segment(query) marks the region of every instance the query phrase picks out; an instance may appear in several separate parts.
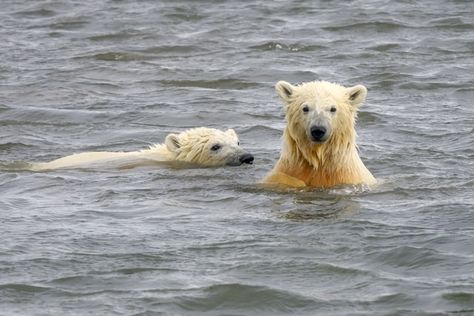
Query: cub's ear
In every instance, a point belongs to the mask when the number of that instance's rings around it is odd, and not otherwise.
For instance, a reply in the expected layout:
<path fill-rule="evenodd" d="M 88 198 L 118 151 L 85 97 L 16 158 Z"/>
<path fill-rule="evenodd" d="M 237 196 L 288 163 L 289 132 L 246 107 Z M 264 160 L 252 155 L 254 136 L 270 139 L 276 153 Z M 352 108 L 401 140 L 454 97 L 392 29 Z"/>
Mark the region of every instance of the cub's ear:
<path fill-rule="evenodd" d="M 174 152 L 180 148 L 181 146 L 180 142 L 179 141 L 179 136 L 176 134 L 169 134 L 165 139 L 165 144 L 169 151 Z"/>
<path fill-rule="evenodd" d="M 347 96 L 351 105 L 356 108 L 361 105 L 361 103 L 365 101 L 367 94 L 367 89 L 365 86 L 361 85 L 357 85 L 346 89 L 348 90 L 347 91 Z"/>
<path fill-rule="evenodd" d="M 275 86 L 276 91 L 279 96 L 285 103 L 289 103 L 293 95 L 295 87 L 289 83 L 285 81 L 279 81 Z"/>
<path fill-rule="evenodd" d="M 237 138 L 237 136 L 236 132 L 232 129 L 228 129 L 225 133 L 232 136 L 233 137 Z"/>

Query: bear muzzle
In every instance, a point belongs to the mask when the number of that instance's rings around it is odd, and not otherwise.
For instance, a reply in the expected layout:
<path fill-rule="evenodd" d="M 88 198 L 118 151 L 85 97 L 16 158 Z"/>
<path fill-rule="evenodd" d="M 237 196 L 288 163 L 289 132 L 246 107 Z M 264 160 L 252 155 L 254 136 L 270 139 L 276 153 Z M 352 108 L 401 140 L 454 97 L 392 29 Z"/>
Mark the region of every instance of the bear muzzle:
<path fill-rule="evenodd" d="M 245 153 L 239 157 L 239 160 L 241 164 L 252 164 L 254 160 L 254 159 L 253 155 L 249 154 L 250 153 Z"/>
<path fill-rule="evenodd" d="M 234 156 L 228 160 L 227 159 L 226 165 L 231 166 L 239 166 L 243 164 L 253 164 L 254 158 L 254 157 L 252 154 L 248 153 L 244 153 Z"/>
<path fill-rule="evenodd" d="M 315 126 L 311 126 L 310 130 L 311 140 L 316 143 L 322 143 L 326 141 L 329 137 L 330 135 L 330 131 L 325 126 L 319 125 L 313 125 Z"/>

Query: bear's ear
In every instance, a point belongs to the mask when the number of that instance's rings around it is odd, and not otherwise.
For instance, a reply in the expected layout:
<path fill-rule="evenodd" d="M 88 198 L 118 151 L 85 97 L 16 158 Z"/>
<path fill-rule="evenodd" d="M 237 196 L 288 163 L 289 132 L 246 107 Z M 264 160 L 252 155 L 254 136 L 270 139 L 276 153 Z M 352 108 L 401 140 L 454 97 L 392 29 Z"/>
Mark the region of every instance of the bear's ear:
<path fill-rule="evenodd" d="M 232 129 L 228 129 L 225 133 L 232 136 L 233 137 L 237 138 L 237 136 L 236 132 Z"/>
<path fill-rule="evenodd" d="M 289 83 L 285 81 L 279 81 L 276 85 L 275 87 L 276 91 L 279 96 L 285 103 L 289 103 L 293 95 L 295 87 Z"/>
<path fill-rule="evenodd" d="M 169 151 L 174 152 L 181 147 L 179 140 L 179 138 L 177 134 L 169 134 L 165 139 L 165 144 Z"/>
<path fill-rule="evenodd" d="M 362 85 L 357 85 L 346 89 L 348 90 L 347 91 L 347 95 L 349 100 L 349 102 L 352 106 L 357 108 L 361 103 L 365 101 L 367 94 L 367 88 Z"/>

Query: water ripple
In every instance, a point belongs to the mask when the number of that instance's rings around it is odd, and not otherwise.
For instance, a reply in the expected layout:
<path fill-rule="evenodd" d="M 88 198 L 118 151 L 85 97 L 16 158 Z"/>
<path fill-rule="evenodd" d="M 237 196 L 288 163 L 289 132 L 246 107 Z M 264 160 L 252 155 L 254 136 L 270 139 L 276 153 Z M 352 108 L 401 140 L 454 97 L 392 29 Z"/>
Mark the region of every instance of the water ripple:
<path fill-rule="evenodd" d="M 42 8 L 37 8 L 39 9 L 34 9 L 21 11 L 15 12 L 14 15 L 16 15 L 20 17 L 37 18 L 52 17 L 57 15 L 58 14 L 56 11 L 48 9 Z"/>
<path fill-rule="evenodd" d="M 258 45 L 252 46 L 249 48 L 265 51 L 279 50 L 291 52 L 309 52 L 322 49 L 325 49 L 326 47 L 322 45 L 313 45 L 291 44 L 287 44 L 276 42 L 270 41 L 272 42 L 268 42 Z"/>
<path fill-rule="evenodd" d="M 135 53 L 121 52 L 108 52 L 104 53 L 101 53 L 90 56 L 93 58 L 100 61 L 119 61 L 123 62 L 134 61 L 140 61 L 149 59 L 153 58 L 151 56 L 147 56 L 142 54 Z M 83 56 L 79 58 L 88 58 Z"/>
<path fill-rule="evenodd" d="M 362 30 L 373 30 L 376 32 L 388 32 L 400 29 L 410 27 L 404 23 L 392 21 L 372 21 L 370 22 L 362 22 L 350 23 L 339 25 L 323 27 L 323 29 L 329 31 L 333 32 L 350 31 L 357 30 L 361 31 Z"/>
<path fill-rule="evenodd" d="M 258 84 L 254 82 L 249 82 L 242 80 L 238 79 L 228 78 L 229 79 L 209 80 L 160 80 L 160 83 L 167 86 L 180 87 L 188 87 L 208 89 L 221 89 L 240 90 L 247 89 L 258 86 Z"/>
<path fill-rule="evenodd" d="M 15 292 L 32 294 L 44 292 L 48 291 L 50 288 L 48 287 L 36 286 L 25 284 L 1 284 L 0 287 L 0 292 L 5 290 L 9 291 L 13 291 Z"/>
<path fill-rule="evenodd" d="M 325 303 L 319 300 L 302 296 L 295 293 L 262 286 L 256 286 L 241 284 L 219 284 L 200 289 L 198 297 L 186 296 L 182 297 L 176 304 L 186 311 L 197 311 L 206 312 L 218 310 L 230 312 L 243 307 L 261 310 L 265 306 L 264 310 L 270 311 L 289 312 L 293 312 L 297 310 L 304 310 L 309 311 L 317 307 L 321 307 Z"/>

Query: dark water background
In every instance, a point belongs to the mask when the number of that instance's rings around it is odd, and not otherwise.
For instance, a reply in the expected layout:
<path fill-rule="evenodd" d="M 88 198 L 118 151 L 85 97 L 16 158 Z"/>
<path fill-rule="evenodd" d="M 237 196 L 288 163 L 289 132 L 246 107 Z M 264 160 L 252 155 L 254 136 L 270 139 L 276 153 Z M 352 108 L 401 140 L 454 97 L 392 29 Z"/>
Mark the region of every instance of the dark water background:
<path fill-rule="evenodd" d="M 474 315 L 474 5 L 473 1 L 310 1 L 130 1 L 49 1 L 3 0 L 0 15 L 0 315 Z M 263 190 L 254 184 L 272 167 L 279 155 L 284 116 L 273 87 L 278 79 L 295 83 L 317 79 L 333 81 L 346 85 L 365 84 L 369 90 L 368 100 L 361 110 L 358 128 L 361 157 L 382 184 L 368 193 L 351 189 L 275 192 Z M 198 126 L 237 129 L 243 146 L 256 155 L 254 166 L 196 169 L 150 167 L 131 170 L 73 170 L 38 173 L 11 169 L 24 161 L 45 161 L 76 152 L 96 150 L 136 150 L 161 141 L 168 133 Z"/>

